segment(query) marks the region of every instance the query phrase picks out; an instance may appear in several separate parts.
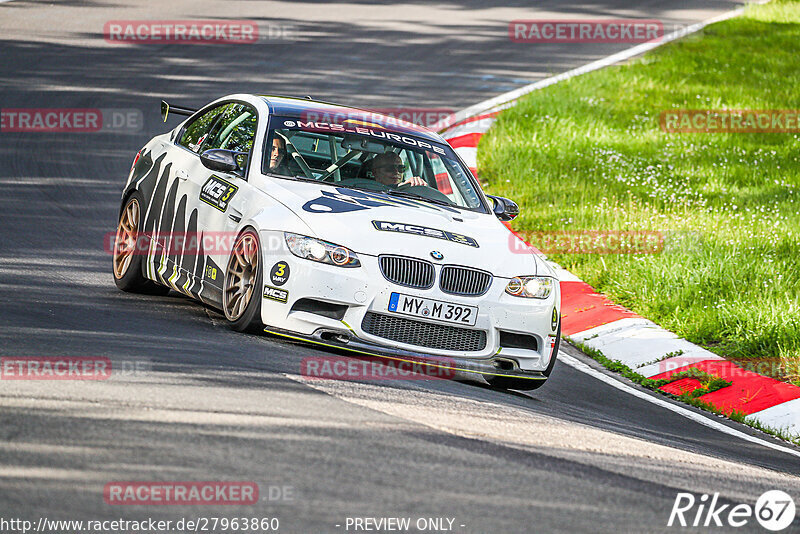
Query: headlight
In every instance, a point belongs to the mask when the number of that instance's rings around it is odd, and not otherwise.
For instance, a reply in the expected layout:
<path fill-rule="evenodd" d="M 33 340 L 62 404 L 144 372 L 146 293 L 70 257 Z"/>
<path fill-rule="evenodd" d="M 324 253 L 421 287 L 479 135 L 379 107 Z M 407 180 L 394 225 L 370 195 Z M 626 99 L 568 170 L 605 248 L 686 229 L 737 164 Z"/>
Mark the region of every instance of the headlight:
<path fill-rule="evenodd" d="M 301 258 L 342 267 L 360 267 L 360 262 L 356 254 L 352 251 L 344 247 L 314 238 L 291 233 L 285 232 L 285 240 L 290 251 L 295 255 Z"/>
<path fill-rule="evenodd" d="M 506 288 L 506 293 L 515 296 L 529 298 L 545 299 L 549 297 L 553 289 L 554 279 L 549 277 L 533 276 L 520 276 L 510 280 Z"/>

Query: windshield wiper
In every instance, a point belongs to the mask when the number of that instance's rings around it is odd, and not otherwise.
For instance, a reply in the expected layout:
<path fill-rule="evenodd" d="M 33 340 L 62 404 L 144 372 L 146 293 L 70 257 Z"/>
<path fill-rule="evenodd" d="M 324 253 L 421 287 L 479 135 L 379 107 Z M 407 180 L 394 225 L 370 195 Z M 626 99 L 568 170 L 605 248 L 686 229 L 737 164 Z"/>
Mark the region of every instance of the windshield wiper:
<path fill-rule="evenodd" d="M 445 201 L 437 199 L 434 199 L 417 194 L 412 192 L 406 191 L 391 189 L 383 192 L 392 196 L 397 196 L 410 199 L 417 200 L 421 200 L 440 205 L 453 208 L 458 208 L 459 206 L 449 201 Z"/>

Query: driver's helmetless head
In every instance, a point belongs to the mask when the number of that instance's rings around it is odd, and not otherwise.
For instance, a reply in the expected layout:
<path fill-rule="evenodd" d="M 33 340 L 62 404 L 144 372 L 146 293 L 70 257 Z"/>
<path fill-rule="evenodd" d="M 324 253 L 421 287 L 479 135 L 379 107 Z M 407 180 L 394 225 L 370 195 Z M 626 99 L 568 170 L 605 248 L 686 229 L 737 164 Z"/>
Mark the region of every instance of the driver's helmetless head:
<path fill-rule="evenodd" d="M 385 185 L 396 185 L 402 180 L 403 174 L 405 168 L 399 155 L 392 152 L 377 155 L 372 161 L 372 171 L 376 181 Z"/>
<path fill-rule="evenodd" d="M 286 153 L 285 142 L 283 138 L 276 135 L 272 141 L 270 156 L 270 162 L 269 166 L 272 170 L 276 169 L 283 159 Z"/>

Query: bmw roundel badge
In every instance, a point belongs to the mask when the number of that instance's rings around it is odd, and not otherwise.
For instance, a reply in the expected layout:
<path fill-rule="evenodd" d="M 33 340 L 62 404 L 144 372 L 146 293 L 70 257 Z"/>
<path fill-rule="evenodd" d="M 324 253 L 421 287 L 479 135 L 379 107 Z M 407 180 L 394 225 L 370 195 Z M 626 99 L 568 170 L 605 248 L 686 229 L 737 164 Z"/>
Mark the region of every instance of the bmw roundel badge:
<path fill-rule="evenodd" d="M 437 251 L 431 251 L 431 253 L 430 253 L 433 259 L 438 260 L 442 260 L 444 256 L 443 255 L 441 252 Z"/>

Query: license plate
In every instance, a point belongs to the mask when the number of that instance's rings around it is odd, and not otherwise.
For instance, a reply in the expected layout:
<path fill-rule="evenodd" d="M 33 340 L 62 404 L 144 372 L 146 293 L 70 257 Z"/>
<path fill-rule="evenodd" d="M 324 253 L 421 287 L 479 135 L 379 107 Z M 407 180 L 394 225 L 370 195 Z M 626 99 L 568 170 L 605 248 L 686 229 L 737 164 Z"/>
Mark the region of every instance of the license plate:
<path fill-rule="evenodd" d="M 396 293 L 391 293 L 388 311 L 409 316 L 419 317 L 468 326 L 474 326 L 477 318 L 478 307 L 458 305 L 431 299 L 417 297 Z"/>

